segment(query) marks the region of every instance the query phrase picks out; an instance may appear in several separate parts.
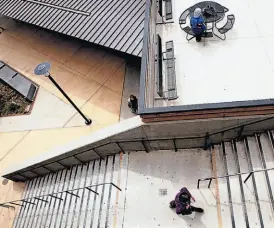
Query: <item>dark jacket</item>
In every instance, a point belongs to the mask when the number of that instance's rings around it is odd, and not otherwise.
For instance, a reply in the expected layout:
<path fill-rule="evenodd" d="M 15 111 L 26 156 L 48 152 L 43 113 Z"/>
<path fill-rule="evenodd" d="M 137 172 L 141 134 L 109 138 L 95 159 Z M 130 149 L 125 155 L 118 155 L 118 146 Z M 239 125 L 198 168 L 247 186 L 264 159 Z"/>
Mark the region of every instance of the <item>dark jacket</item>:
<path fill-rule="evenodd" d="M 134 109 L 138 109 L 138 100 L 135 96 L 135 99 L 131 100 L 129 97 L 128 101 L 128 107 Z"/>
<path fill-rule="evenodd" d="M 181 202 L 179 199 L 181 194 L 184 193 L 186 193 L 189 197 L 189 202 L 191 198 L 191 195 L 187 188 L 185 187 L 184 186 L 176 196 L 175 198 L 176 212 L 177 214 L 181 214 L 186 208 L 186 204 Z"/>

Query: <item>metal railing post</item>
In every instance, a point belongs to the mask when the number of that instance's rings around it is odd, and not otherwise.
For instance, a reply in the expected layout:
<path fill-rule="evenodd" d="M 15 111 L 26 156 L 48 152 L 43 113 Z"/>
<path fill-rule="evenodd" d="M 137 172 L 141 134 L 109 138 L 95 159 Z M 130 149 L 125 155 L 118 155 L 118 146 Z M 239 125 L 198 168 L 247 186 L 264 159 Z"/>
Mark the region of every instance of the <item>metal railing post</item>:
<path fill-rule="evenodd" d="M 245 184 L 246 182 L 249 178 L 250 178 L 253 173 L 254 172 L 251 172 L 244 181 Z"/>
<path fill-rule="evenodd" d="M 88 187 L 85 187 L 85 188 L 94 193 L 97 195 L 99 195 L 99 193 L 95 191 Z"/>
<path fill-rule="evenodd" d="M 118 186 L 111 182 L 111 186 L 112 185 L 118 189 L 120 191 L 122 191 L 122 189 L 118 187 Z"/>
<path fill-rule="evenodd" d="M 239 131 L 238 134 L 238 139 L 241 139 L 243 131 L 245 127 L 246 126 L 241 126 Z"/>
<path fill-rule="evenodd" d="M 175 138 L 173 139 L 174 149 L 176 153 L 178 150 L 176 143 L 175 139 L 176 140 Z"/>
<path fill-rule="evenodd" d="M 210 188 L 212 180 L 212 179 L 211 177 L 208 185 L 208 188 Z"/>
<path fill-rule="evenodd" d="M 149 153 L 149 150 L 145 144 L 145 141 L 143 140 L 141 140 L 141 142 L 146 152 Z"/>
<path fill-rule="evenodd" d="M 197 187 L 199 190 L 200 184 L 201 179 L 198 179 Z"/>
<path fill-rule="evenodd" d="M 207 132 L 205 136 L 204 150 L 205 150 L 209 149 L 211 145 L 210 140 L 209 132 Z"/>

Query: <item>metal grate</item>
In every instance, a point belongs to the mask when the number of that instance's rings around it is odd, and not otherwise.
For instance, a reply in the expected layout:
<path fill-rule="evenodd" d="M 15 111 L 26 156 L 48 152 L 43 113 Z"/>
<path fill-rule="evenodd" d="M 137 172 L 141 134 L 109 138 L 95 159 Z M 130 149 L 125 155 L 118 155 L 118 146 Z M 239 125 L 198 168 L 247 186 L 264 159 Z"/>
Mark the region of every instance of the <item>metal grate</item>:
<path fill-rule="evenodd" d="M 167 189 L 159 189 L 159 196 L 166 196 L 167 194 Z"/>

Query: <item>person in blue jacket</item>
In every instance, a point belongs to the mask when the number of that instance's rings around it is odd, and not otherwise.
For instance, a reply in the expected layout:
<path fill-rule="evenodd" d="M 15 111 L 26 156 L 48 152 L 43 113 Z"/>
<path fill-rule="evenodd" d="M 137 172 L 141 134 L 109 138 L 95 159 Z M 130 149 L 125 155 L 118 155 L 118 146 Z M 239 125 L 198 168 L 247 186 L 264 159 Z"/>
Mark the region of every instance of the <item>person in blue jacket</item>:
<path fill-rule="evenodd" d="M 204 20 L 202 16 L 202 12 L 200 8 L 196 8 L 194 12 L 194 15 L 191 17 L 190 22 L 192 30 L 195 35 L 196 41 L 199 42 L 201 41 L 201 37 L 204 32 L 205 32 L 206 28 L 205 23 L 204 25 Z"/>

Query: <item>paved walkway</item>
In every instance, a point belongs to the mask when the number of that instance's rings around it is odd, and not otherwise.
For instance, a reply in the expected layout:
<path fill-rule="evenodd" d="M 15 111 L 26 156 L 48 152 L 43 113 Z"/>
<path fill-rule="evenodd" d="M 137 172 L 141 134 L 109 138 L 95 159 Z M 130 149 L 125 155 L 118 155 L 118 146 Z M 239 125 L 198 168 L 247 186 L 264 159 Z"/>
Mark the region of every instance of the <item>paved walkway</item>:
<path fill-rule="evenodd" d="M 96 131 L 119 121 L 125 70 L 125 60 L 96 47 L 86 46 L 80 41 L 48 32 L 30 25 L 18 24 L 11 20 L 0 17 L 0 25 L 6 29 L 0 36 L 0 60 L 4 61 L 21 73 L 35 82 L 40 86 L 32 111 L 29 115 L 0 118 L 0 172 L 10 165 L 44 152 L 52 148 Z M 62 95 L 47 78 L 35 76 L 33 72 L 36 65 L 47 60 L 52 64 L 51 74 L 77 105 L 94 123 L 90 126 L 85 126 L 84 121 L 80 115 L 76 112 Z M 19 198 L 25 185 L 11 182 L 6 183 L 0 177 L 0 202 Z M 10 228 L 15 212 L 4 208 L 0 208 L 0 227 Z"/>
<path fill-rule="evenodd" d="M 125 60 L 116 56 L 109 54 L 102 50 L 97 48 L 84 46 L 80 43 L 67 38 L 54 35 L 43 30 L 38 30 L 29 26 L 17 24 L 12 27 L 1 34 L 0 41 L 0 56 L 1 60 L 7 63 L 51 93 L 67 103 L 67 101 L 63 96 L 53 85 L 47 78 L 35 76 L 33 73 L 35 66 L 41 62 L 48 61 L 52 64 L 51 74 L 72 99 L 83 111 L 86 114 L 98 124 L 111 124 L 116 123 L 119 119 L 120 106 L 121 102 L 125 67 Z M 79 125 L 77 114 L 66 125 L 71 126 Z"/>
<path fill-rule="evenodd" d="M 126 65 L 125 75 L 124 82 L 123 96 L 122 100 L 120 116 L 120 120 L 123 120 L 137 116 L 129 110 L 128 105 L 128 99 L 131 94 L 136 95 L 134 96 L 139 97 L 140 69 L 140 62 L 135 61 L 137 62 L 130 62 L 130 63 Z"/>

